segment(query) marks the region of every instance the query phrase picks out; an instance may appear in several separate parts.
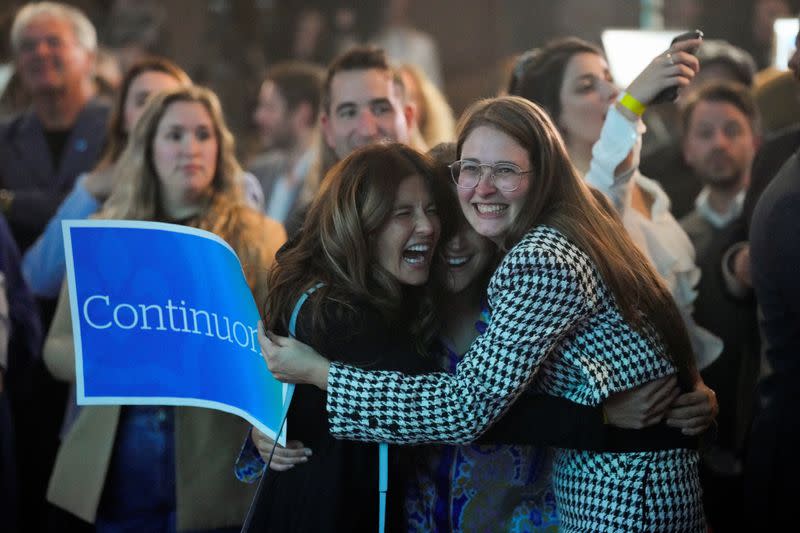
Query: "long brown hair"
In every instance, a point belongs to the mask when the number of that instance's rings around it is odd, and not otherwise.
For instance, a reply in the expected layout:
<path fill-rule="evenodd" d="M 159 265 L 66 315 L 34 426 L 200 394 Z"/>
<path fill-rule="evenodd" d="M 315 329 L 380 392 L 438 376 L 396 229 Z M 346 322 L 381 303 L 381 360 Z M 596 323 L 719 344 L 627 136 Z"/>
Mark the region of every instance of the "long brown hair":
<path fill-rule="evenodd" d="M 123 78 L 117 98 L 114 102 L 108 124 L 106 145 L 95 170 L 104 170 L 116 162 L 124 149 L 127 142 L 129 133 L 125 130 L 124 115 L 125 104 L 132 84 L 140 75 L 150 72 L 159 72 L 171 76 L 182 86 L 188 86 L 193 84 L 187 73 L 176 64 L 166 58 L 155 56 L 151 56 L 136 62 L 127 72 Z"/>
<path fill-rule="evenodd" d="M 353 311 L 356 300 L 369 302 L 389 319 L 410 320 L 409 332 L 414 336 L 419 352 L 423 353 L 434 332 L 433 306 L 426 288 L 404 287 L 388 272 L 379 265 L 374 240 L 393 212 L 395 199 L 400 183 L 410 176 L 418 175 L 425 181 L 435 202 L 442 197 L 441 188 L 434 182 L 431 162 L 427 157 L 400 143 L 382 143 L 359 149 L 333 167 L 326 176 L 318 193 L 310 205 L 303 228 L 292 243 L 279 253 L 268 278 L 265 314 L 268 329 L 286 330 L 290 314 L 297 300 L 306 290 L 320 282 L 324 284 L 311 302 L 312 330 L 321 333 L 325 331 L 322 303 L 331 299 L 344 304 L 341 309 Z"/>
<path fill-rule="evenodd" d="M 457 149 L 460 158 L 464 142 L 473 130 L 482 126 L 493 128 L 508 135 L 527 151 L 532 171 L 528 192 L 519 214 L 510 227 L 503 244 L 505 251 L 511 248 L 536 226 L 545 225 L 555 228 L 587 254 L 610 290 L 624 318 L 638 330 L 652 324 L 666 346 L 666 356 L 676 365 L 683 384 L 689 386 L 693 381 L 694 360 L 690 343 L 682 318 L 669 292 L 654 268 L 630 238 L 616 216 L 592 194 L 571 163 L 563 141 L 547 112 L 527 99 L 513 96 L 478 101 L 466 111 L 459 123 Z"/>

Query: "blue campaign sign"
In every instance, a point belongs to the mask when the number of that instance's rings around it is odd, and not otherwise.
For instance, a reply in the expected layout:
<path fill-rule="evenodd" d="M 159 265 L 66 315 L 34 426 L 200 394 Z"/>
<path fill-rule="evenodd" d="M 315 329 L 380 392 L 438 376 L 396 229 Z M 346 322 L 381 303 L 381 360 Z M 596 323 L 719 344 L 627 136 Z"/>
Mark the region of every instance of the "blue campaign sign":
<path fill-rule="evenodd" d="M 280 432 L 294 387 L 274 380 L 261 355 L 257 336 L 260 317 L 237 256 L 228 244 L 212 233 L 183 226 L 149 222 L 84 220 L 63 222 L 63 228 L 76 358 L 77 398 L 78 404 L 157 404 L 213 408 L 241 416 L 264 433 L 284 444 L 286 431 Z"/>

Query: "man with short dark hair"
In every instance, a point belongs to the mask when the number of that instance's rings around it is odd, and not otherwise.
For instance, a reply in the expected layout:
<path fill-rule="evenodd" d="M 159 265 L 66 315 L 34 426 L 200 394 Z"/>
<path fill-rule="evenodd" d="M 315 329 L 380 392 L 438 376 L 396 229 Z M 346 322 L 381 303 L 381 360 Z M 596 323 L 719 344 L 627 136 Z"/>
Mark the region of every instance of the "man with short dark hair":
<path fill-rule="evenodd" d="M 321 105 L 319 152 L 300 198 L 302 205 L 307 205 L 318 188 L 325 174 L 335 163 L 344 158 L 358 148 L 386 140 L 408 144 L 419 150 L 426 150 L 425 146 L 414 146 L 410 136 L 410 131 L 416 119 L 416 108 L 407 101 L 402 79 L 390 66 L 383 49 L 367 46 L 360 46 L 353 48 L 336 58 L 329 66 L 322 90 Z M 292 230 L 288 226 L 286 231 L 291 234 Z"/>
<path fill-rule="evenodd" d="M 710 82 L 691 94 L 682 111 L 683 135 L 682 148 L 685 161 L 704 186 L 695 200 L 695 209 L 681 220 L 681 224 L 693 242 L 698 258 L 705 256 L 707 249 L 719 234 L 723 230 L 740 215 L 752 163 L 757 146 L 759 121 L 757 108 L 749 89 L 742 85 L 723 82 Z"/>
<path fill-rule="evenodd" d="M 322 82 L 322 71 L 314 65 L 298 62 L 289 62 L 276 65 L 268 71 L 259 93 L 258 102 L 253 117 L 264 153 L 251 162 L 250 170 L 259 180 L 264 192 L 264 205 L 267 215 L 283 223 L 292 216 L 303 184 L 309 172 L 315 153 L 312 149 L 313 137 L 319 114 Z"/>
<path fill-rule="evenodd" d="M 97 45 L 95 30 L 83 13 L 71 6 L 53 2 L 38 2 L 25 5 L 16 15 L 11 32 L 11 42 L 17 71 L 24 87 L 32 99 L 32 109 L 0 126 L 0 210 L 7 218 L 21 253 L 35 240 L 72 186 L 77 176 L 93 166 L 103 146 L 108 108 L 94 100 L 96 89 L 92 78 Z"/>
<path fill-rule="evenodd" d="M 323 87 L 321 124 L 326 143 L 335 153 L 338 159 L 342 159 L 358 148 L 383 140 L 389 140 L 405 143 L 409 143 L 409 129 L 415 118 L 415 110 L 412 105 L 406 102 L 405 89 L 401 79 L 389 65 L 382 49 L 370 47 L 355 47 L 335 60 L 330 67 Z"/>

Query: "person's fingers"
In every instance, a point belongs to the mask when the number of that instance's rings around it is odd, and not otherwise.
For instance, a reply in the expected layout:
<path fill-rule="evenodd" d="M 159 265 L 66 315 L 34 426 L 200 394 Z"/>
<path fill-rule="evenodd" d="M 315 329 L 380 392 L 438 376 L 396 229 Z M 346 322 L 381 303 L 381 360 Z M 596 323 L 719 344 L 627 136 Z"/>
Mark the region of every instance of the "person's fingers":
<path fill-rule="evenodd" d="M 277 465 L 292 465 L 301 464 L 308 461 L 308 457 L 304 455 L 295 456 L 293 455 L 286 455 L 287 449 L 278 449 L 277 447 L 272 455 L 271 462 Z M 265 453 L 262 453 L 262 457 L 267 461 L 269 458 L 269 450 Z"/>
<path fill-rule="evenodd" d="M 711 408 L 711 404 L 708 397 L 705 392 L 697 390 L 682 394 L 676 398 L 675 402 L 672 405 L 673 408 L 689 406 L 695 405 L 704 408 L 710 412 Z"/>
<path fill-rule="evenodd" d="M 304 447 L 302 443 L 298 441 L 289 441 L 286 447 L 277 446 L 275 450 L 275 454 L 286 460 L 302 459 L 306 459 L 312 455 L 311 449 Z"/>
<path fill-rule="evenodd" d="M 667 409 L 678 396 L 680 393 L 679 389 L 673 388 L 664 397 L 659 399 L 647 413 L 647 417 L 645 423 L 649 425 L 660 422 L 664 417 Z"/>
<path fill-rule="evenodd" d="M 695 436 L 703 434 L 706 430 L 706 426 L 702 424 L 702 426 L 695 428 L 686 428 L 681 430 L 682 434 L 689 436 Z"/>
<path fill-rule="evenodd" d="M 702 39 L 689 39 L 685 40 L 679 41 L 671 45 L 668 52 L 673 53 L 685 52 L 686 53 L 691 53 L 697 50 L 702 43 Z"/>
<path fill-rule="evenodd" d="M 690 53 L 686 52 L 674 51 L 676 52 L 669 52 L 670 56 L 670 63 L 676 66 L 681 65 L 687 67 L 693 74 L 699 71 L 700 65 L 699 61 L 696 56 Z"/>
<path fill-rule="evenodd" d="M 680 429 L 683 434 L 692 436 L 704 433 L 711 422 L 708 417 L 695 417 L 695 418 L 668 420 L 667 425 L 676 429 Z"/>
<path fill-rule="evenodd" d="M 708 421 L 713 417 L 713 406 L 704 392 L 700 391 L 695 391 L 679 396 L 672 404 L 666 415 L 668 424 L 672 421 L 677 424 L 681 424 L 690 419 L 699 418 Z"/>
<path fill-rule="evenodd" d="M 277 334 L 272 331 L 266 331 L 266 336 L 270 342 L 276 346 L 281 347 L 287 346 L 291 342 L 292 338 L 290 337 L 285 337 Z"/>
<path fill-rule="evenodd" d="M 638 388 L 641 397 L 648 399 L 659 394 L 659 391 L 663 389 L 669 390 L 675 387 L 677 382 L 672 374 L 646 383 L 642 385 Z"/>
<path fill-rule="evenodd" d="M 677 387 L 677 379 L 671 376 L 667 379 L 660 383 L 658 387 L 650 390 L 647 396 L 647 407 L 646 411 L 649 415 L 657 411 L 656 406 L 660 405 L 664 400 L 666 398 L 673 394 L 675 391 L 679 391 Z"/>
<path fill-rule="evenodd" d="M 676 64 L 667 71 L 669 78 L 683 78 L 688 81 L 690 81 L 695 77 L 695 73 L 689 66 L 682 64 Z"/>
<path fill-rule="evenodd" d="M 693 420 L 698 419 L 709 419 L 711 415 L 710 409 L 706 406 L 702 405 L 693 405 L 689 406 L 671 409 L 666 412 L 665 415 L 668 425 L 675 425 L 675 427 L 688 427 L 694 424 Z"/>
<path fill-rule="evenodd" d="M 683 434 L 691 436 L 702 434 L 712 422 L 714 416 L 713 412 L 714 408 L 706 393 L 702 391 L 694 391 L 680 396 L 672 405 L 670 410 L 666 414 L 667 419 L 666 422 L 668 426 L 681 429 Z"/>
<path fill-rule="evenodd" d="M 257 336 L 262 353 L 262 356 L 266 358 L 270 352 L 273 346 L 271 341 L 267 336 L 262 322 L 259 320 L 258 327 L 258 332 Z"/>
<path fill-rule="evenodd" d="M 313 452 L 304 446 L 302 442 L 298 441 L 288 441 L 286 447 L 278 446 L 274 446 L 274 441 L 268 437 L 265 436 L 256 442 L 259 453 L 265 462 L 269 461 L 271 470 L 283 471 L 298 464 L 306 463 Z"/>

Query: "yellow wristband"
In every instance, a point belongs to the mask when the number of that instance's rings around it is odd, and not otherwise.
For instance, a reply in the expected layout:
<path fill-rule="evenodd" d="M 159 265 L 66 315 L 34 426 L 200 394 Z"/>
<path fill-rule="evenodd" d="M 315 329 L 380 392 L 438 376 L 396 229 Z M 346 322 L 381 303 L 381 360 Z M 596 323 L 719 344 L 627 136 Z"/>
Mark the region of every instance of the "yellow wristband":
<path fill-rule="evenodd" d="M 622 94 L 619 100 L 620 104 L 629 110 L 636 115 L 640 117 L 642 116 L 646 109 L 646 106 L 639 101 L 627 92 L 626 92 Z"/>

